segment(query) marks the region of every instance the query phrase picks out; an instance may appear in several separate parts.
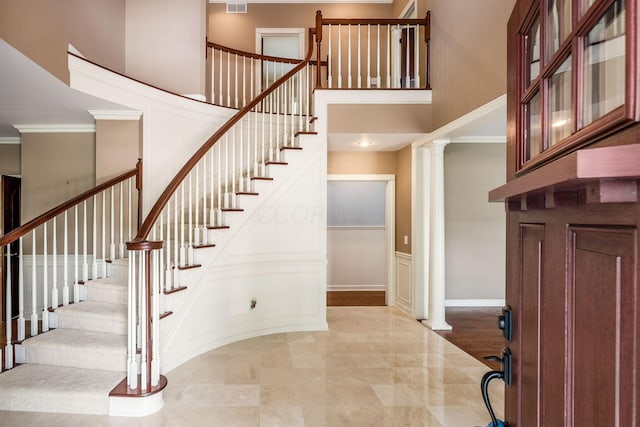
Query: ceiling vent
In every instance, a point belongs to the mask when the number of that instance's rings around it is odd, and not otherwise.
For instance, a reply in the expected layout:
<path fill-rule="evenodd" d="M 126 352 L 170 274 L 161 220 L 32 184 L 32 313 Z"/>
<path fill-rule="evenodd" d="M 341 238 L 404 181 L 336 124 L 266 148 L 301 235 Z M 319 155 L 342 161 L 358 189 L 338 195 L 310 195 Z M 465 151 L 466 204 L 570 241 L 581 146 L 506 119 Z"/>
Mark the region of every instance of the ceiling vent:
<path fill-rule="evenodd" d="M 247 13 L 247 3 L 226 3 L 226 12 L 229 13 Z"/>

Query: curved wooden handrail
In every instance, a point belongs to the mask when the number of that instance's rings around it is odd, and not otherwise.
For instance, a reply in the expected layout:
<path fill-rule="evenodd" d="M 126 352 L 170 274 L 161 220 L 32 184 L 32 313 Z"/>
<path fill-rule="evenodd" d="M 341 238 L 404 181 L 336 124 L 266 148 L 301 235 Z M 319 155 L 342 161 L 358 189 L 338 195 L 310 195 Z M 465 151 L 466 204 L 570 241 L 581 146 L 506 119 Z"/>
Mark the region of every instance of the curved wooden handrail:
<path fill-rule="evenodd" d="M 236 54 L 242 56 L 249 57 L 255 59 L 266 61 L 279 62 L 285 63 L 298 64 L 305 60 L 301 59 L 296 59 L 270 56 L 253 53 L 232 48 L 218 44 L 213 42 L 207 41 L 207 47 L 211 47 L 218 50 L 221 50 L 230 54 Z"/>
<path fill-rule="evenodd" d="M 174 177 L 167 186 L 154 205 L 139 228 L 138 233 L 132 241 L 127 243 L 127 247 L 132 250 L 144 250 L 145 246 L 145 242 L 153 226 L 164 208 L 187 175 L 210 149 L 236 124 L 257 105 L 291 77 L 304 68 L 310 60 L 314 49 L 313 44 L 313 36 L 315 32 L 314 28 L 309 28 L 309 47 L 306 57 L 299 64 L 276 81 L 271 86 L 261 93 L 233 116 L 204 143 L 185 164 Z"/>
<path fill-rule="evenodd" d="M 57 216 L 63 213 L 67 210 L 105 190 L 112 186 L 124 181 L 132 177 L 136 176 L 136 188 L 140 191 L 142 179 L 141 178 L 142 163 L 139 159 L 135 169 L 128 171 L 85 192 L 55 207 L 15 229 L 0 237 L 0 247 L 5 246 L 16 241 L 31 231 Z"/>

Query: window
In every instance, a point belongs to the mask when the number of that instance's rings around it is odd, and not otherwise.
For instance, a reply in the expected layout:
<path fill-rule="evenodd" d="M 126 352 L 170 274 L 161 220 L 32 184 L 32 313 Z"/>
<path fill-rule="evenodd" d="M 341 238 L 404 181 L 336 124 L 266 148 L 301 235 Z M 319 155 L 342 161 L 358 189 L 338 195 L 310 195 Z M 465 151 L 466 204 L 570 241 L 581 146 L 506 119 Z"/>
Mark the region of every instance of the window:
<path fill-rule="evenodd" d="M 635 102 L 637 89 L 636 81 L 627 75 L 627 69 L 634 69 L 638 56 L 627 40 L 627 21 L 636 15 L 636 3 L 625 0 L 539 0 L 533 7 L 520 32 L 521 41 L 520 106 L 521 126 L 519 140 L 519 159 L 518 170 L 524 171 L 571 149 L 593 141 L 611 130 L 636 120 Z"/>

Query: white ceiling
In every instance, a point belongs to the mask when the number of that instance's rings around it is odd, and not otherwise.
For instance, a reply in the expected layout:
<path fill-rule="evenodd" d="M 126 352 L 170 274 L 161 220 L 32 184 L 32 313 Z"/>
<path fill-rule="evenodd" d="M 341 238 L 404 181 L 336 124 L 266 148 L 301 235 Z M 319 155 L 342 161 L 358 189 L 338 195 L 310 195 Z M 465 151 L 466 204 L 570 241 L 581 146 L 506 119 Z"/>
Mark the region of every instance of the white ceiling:
<path fill-rule="evenodd" d="M 84 125 L 95 124 L 94 119 L 87 110 L 127 110 L 122 106 L 96 98 L 72 89 L 0 38 L 0 138 L 19 137 L 19 133 L 12 125 L 44 125 L 49 124 Z"/>

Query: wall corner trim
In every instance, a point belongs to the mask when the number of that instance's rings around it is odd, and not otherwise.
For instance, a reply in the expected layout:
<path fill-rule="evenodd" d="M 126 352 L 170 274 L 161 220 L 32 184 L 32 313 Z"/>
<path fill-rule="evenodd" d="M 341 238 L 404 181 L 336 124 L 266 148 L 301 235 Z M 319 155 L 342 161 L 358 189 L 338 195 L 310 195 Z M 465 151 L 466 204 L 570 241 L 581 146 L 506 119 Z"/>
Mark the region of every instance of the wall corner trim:
<path fill-rule="evenodd" d="M 21 144 L 21 138 L 19 137 L 0 137 L 0 145 L 4 145 Z"/>
<path fill-rule="evenodd" d="M 142 111 L 128 110 L 88 110 L 89 114 L 93 116 L 95 120 L 126 120 L 135 121 L 139 120 L 142 115 Z"/>
<path fill-rule="evenodd" d="M 94 124 L 14 124 L 13 127 L 17 129 L 21 134 L 28 133 L 95 133 L 96 129 Z"/>

